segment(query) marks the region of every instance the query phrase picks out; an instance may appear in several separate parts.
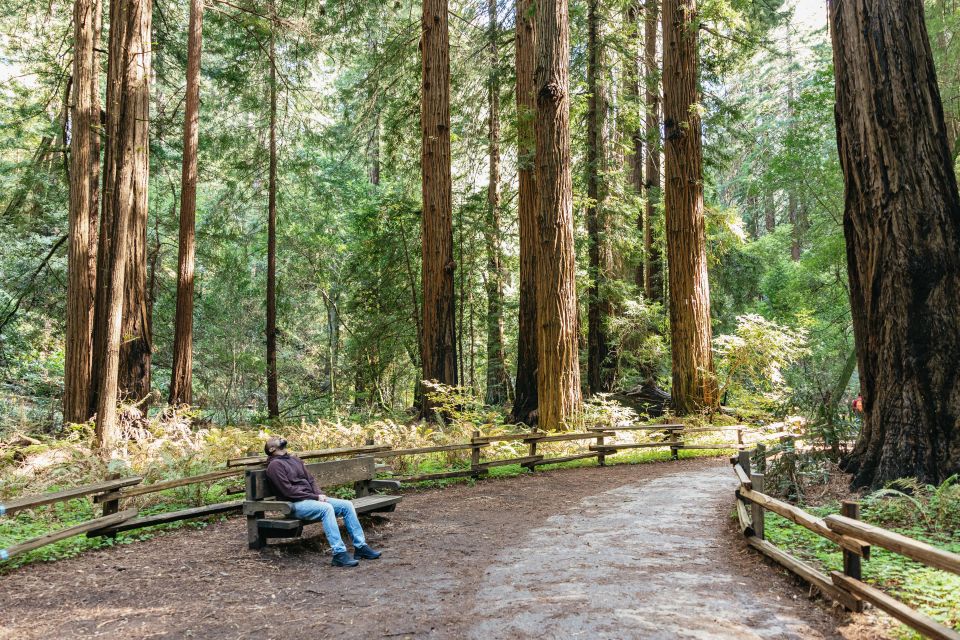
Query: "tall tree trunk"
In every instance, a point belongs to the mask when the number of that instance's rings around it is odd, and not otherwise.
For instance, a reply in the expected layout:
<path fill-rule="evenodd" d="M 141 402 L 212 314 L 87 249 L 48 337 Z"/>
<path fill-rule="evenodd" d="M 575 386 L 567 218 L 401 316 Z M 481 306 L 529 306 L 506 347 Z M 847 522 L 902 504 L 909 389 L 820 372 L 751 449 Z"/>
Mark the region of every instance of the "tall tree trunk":
<path fill-rule="evenodd" d="M 421 158 L 423 210 L 422 214 L 423 360 L 423 379 L 453 385 L 458 383 L 457 368 L 456 313 L 455 306 L 452 213 L 449 89 L 450 71 L 449 60 L 448 9 L 446 0 L 424 0 L 422 11 L 422 102 L 421 106 L 422 152 Z M 423 399 L 422 417 L 433 418 L 434 408 L 428 397 Z"/>
<path fill-rule="evenodd" d="M 100 124 L 99 69 L 96 47 L 99 41 L 101 6 L 99 0 L 76 0 L 74 10 L 73 102 L 71 111 L 69 236 L 64 401 L 64 423 L 84 423 L 90 416 L 93 317 L 96 273 L 96 230 L 99 177 Z"/>
<path fill-rule="evenodd" d="M 607 139 L 606 134 L 607 96 L 603 80 L 603 51 L 601 18 L 599 14 L 599 0 L 589 0 L 587 7 L 588 45 L 588 63 L 587 166 L 588 204 L 586 210 L 589 244 L 589 263 L 590 285 L 588 301 L 588 342 L 587 373 L 589 392 L 594 393 L 609 391 L 612 385 L 613 371 L 609 363 L 609 342 L 607 334 L 607 323 L 613 311 L 607 283 L 613 268 L 608 215 L 605 208 Z"/>
<path fill-rule="evenodd" d="M 192 341 L 194 293 L 196 187 L 197 183 L 197 152 L 199 132 L 199 111 L 200 67 L 202 36 L 203 0 L 191 0 L 188 39 L 186 93 L 183 139 L 183 150 L 179 231 L 178 279 L 173 352 L 173 362 L 169 400 L 171 405 L 192 403 Z"/>
<path fill-rule="evenodd" d="M 631 123 L 630 140 L 631 151 L 629 155 L 629 183 L 635 196 L 639 198 L 643 195 L 644 185 L 644 178 L 643 174 L 644 162 L 643 150 L 644 132 L 641 125 L 644 108 L 640 100 L 641 72 L 644 52 L 640 27 L 641 5 L 640 0 L 633 0 L 627 8 L 626 15 L 629 36 L 632 44 L 628 49 L 629 53 L 623 58 L 626 66 L 625 81 L 626 108 L 632 116 L 636 113 L 636 121 Z M 643 290 L 645 281 L 644 257 L 636 263 L 634 281 L 639 290 Z M 639 237 L 644 237 L 644 210 L 638 207 L 636 221 Z"/>
<path fill-rule="evenodd" d="M 536 60 L 535 83 L 537 109 L 535 123 L 536 149 L 536 183 L 539 195 L 539 216 L 540 243 L 537 252 L 537 275 L 538 371 L 539 424 L 547 429 L 559 429 L 579 412 L 582 403 L 578 347 L 578 308 L 576 295 L 569 117 L 569 29 L 567 0 L 544 0 L 536 5 Z"/>
<path fill-rule="evenodd" d="M 794 261 L 799 261 L 801 252 L 801 246 L 800 242 L 801 234 L 801 230 L 800 221 L 798 213 L 798 206 L 797 199 L 792 189 L 788 194 L 788 215 L 789 221 L 792 226 L 791 237 L 791 259 Z"/>
<path fill-rule="evenodd" d="M 774 197 L 774 193 L 768 189 L 763 194 L 765 229 L 768 234 L 774 232 L 776 228 L 776 209 Z"/>
<path fill-rule="evenodd" d="M 645 9 L 645 35 L 644 48 L 645 88 L 645 125 L 647 149 L 645 164 L 646 208 L 645 212 L 646 222 L 644 232 L 645 264 L 644 292 L 647 299 L 663 302 L 663 274 L 662 259 L 654 234 L 659 215 L 658 208 L 661 191 L 660 164 L 661 143 L 660 130 L 660 82 L 661 74 L 657 59 L 659 5 L 657 0 L 646 0 Z"/>
<path fill-rule="evenodd" d="M 277 156 L 276 133 L 277 107 L 276 58 L 275 26 L 271 26 L 269 58 L 270 68 L 269 88 L 270 98 L 269 150 L 268 219 L 267 307 L 266 328 L 267 357 L 266 364 L 268 417 L 273 418 L 279 417 L 278 383 L 276 346 L 277 330 L 276 303 L 276 237 L 277 215 L 276 201 L 277 193 Z M 271 3 L 271 14 L 275 11 Z"/>
<path fill-rule="evenodd" d="M 152 337 L 147 288 L 147 241 L 149 166 L 149 78 L 152 73 L 150 63 L 152 8 L 152 0 L 139 0 L 148 10 L 141 14 L 141 23 L 137 25 L 142 44 L 138 42 L 136 47 L 146 49 L 144 57 L 147 84 L 142 85 L 148 90 L 131 95 L 130 106 L 135 112 L 135 126 L 138 130 L 138 137 L 144 143 L 134 149 L 133 216 L 130 221 L 123 307 L 122 341 L 120 351 L 119 382 L 120 392 L 138 402 L 149 395 L 151 386 Z"/>
<path fill-rule="evenodd" d="M 538 366 L 536 289 L 537 277 L 537 250 L 539 239 L 537 190 L 535 180 L 535 157 L 536 145 L 534 127 L 536 108 L 534 93 L 535 36 L 533 16 L 533 0 L 517 0 L 515 49 L 518 156 L 518 213 L 520 244 L 519 252 L 520 266 L 518 349 L 515 399 L 510 418 L 514 422 L 530 425 L 534 423 L 538 405 L 537 386 L 537 370 Z"/>
<path fill-rule="evenodd" d="M 503 405 L 511 399 L 512 393 L 511 382 L 507 369 L 504 348 L 502 254 L 500 244 L 500 200 L 499 181 L 500 177 L 499 68 L 497 0 L 488 0 L 490 56 L 490 73 L 488 87 L 489 127 L 489 173 L 487 219 L 485 227 L 485 239 L 487 258 L 486 294 L 487 298 L 487 363 L 485 403 L 491 405 Z"/>
<path fill-rule="evenodd" d="M 101 367 L 98 378 L 96 439 L 101 450 L 108 452 L 119 436 L 116 418 L 125 296 L 129 288 L 125 281 L 130 272 L 128 254 L 133 242 L 133 233 L 142 194 L 146 193 L 148 174 L 149 126 L 149 88 L 151 57 L 151 20 L 152 8 L 150 0 L 119 0 L 111 5 L 110 55 L 108 97 L 109 173 L 104 191 L 104 222 L 109 221 L 109 245 L 103 270 L 97 269 L 98 290 L 104 288 L 104 304 L 97 307 L 98 323 L 103 322 Z M 101 236 L 107 231 L 101 226 Z"/>
<path fill-rule="evenodd" d="M 716 382 L 713 369 L 710 300 L 706 254 L 702 171 L 701 122 L 698 110 L 698 24 L 695 0 L 667 0 L 663 6 L 664 61 L 663 65 L 666 185 L 665 193 L 666 229 L 669 269 L 670 324 L 672 352 L 672 397 L 675 410 L 682 414 L 716 404 Z"/>
<path fill-rule="evenodd" d="M 845 184 L 844 230 L 846 241 L 852 315 L 864 406 L 863 428 L 848 463 L 855 486 L 879 486 L 895 478 L 908 477 L 935 484 L 960 471 L 960 325 L 960 198 L 948 146 L 942 106 L 926 29 L 922 3 L 904 0 L 847 0 L 830 5 L 834 54 L 838 147 Z"/>

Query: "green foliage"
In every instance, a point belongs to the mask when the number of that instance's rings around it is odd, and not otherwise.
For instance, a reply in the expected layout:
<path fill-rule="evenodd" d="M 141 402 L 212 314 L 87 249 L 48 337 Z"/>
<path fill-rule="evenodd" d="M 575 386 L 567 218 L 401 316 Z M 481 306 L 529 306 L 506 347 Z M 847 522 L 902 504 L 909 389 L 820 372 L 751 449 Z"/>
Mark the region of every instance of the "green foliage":
<path fill-rule="evenodd" d="M 781 326 L 758 315 L 740 316 L 735 334 L 718 336 L 714 340 L 715 360 L 721 398 L 731 393 L 735 396 L 750 393 L 778 394 L 785 392 L 786 382 L 783 371 L 807 352 L 805 331 Z"/>

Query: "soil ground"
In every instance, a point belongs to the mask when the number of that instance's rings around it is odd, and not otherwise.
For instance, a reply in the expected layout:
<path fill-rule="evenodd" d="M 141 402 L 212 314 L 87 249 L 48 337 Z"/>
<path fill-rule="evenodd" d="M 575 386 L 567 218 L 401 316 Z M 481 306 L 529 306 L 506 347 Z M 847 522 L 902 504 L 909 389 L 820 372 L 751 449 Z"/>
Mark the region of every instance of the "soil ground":
<path fill-rule="evenodd" d="M 245 520 L 234 518 L 197 530 L 180 530 L 142 542 L 105 549 L 55 563 L 29 566 L 0 579 L 0 638 L 464 638 L 521 638 L 862 639 L 876 637 L 849 618 L 807 598 L 807 591 L 747 548 L 730 520 L 735 479 L 724 460 L 702 460 L 557 470 L 406 494 L 396 513 L 364 521 L 369 543 L 383 551 L 383 557 L 351 569 L 332 568 L 319 524 L 305 528 L 305 539 L 275 544 L 260 552 L 246 550 Z"/>

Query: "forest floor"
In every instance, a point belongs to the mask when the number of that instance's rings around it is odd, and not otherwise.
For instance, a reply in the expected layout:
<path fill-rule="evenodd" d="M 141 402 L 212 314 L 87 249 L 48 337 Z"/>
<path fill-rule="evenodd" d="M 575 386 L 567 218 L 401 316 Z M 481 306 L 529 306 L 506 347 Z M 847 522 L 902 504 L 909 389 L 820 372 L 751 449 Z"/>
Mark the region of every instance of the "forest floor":
<path fill-rule="evenodd" d="M 244 519 L 235 517 L 202 529 L 179 530 L 141 542 L 104 549 L 60 562 L 28 566 L 0 578 L 0 638 L 99 637 L 122 638 L 523 638 L 872 639 L 885 637 L 859 620 L 807 599 L 807 590 L 747 548 L 730 518 L 735 479 L 725 460 L 705 459 L 663 463 L 544 471 L 517 477 L 406 493 L 395 514 L 365 521 L 369 541 L 384 557 L 352 569 L 332 568 L 319 524 L 305 529 L 306 539 L 275 544 L 262 551 L 247 551 Z"/>

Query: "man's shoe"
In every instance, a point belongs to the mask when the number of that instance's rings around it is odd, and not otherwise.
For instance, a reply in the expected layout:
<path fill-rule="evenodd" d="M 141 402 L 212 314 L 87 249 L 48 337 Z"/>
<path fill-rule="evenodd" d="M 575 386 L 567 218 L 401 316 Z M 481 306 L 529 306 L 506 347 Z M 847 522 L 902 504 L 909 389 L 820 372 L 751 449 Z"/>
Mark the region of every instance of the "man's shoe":
<path fill-rule="evenodd" d="M 370 560 L 379 558 L 381 556 L 381 552 L 375 551 L 369 545 L 365 545 L 360 547 L 356 547 L 354 551 L 354 559 L 357 560 L 361 559 Z"/>
<path fill-rule="evenodd" d="M 344 551 L 333 554 L 332 565 L 338 567 L 352 567 L 356 566 L 360 563 L 347 552 Z"/>

